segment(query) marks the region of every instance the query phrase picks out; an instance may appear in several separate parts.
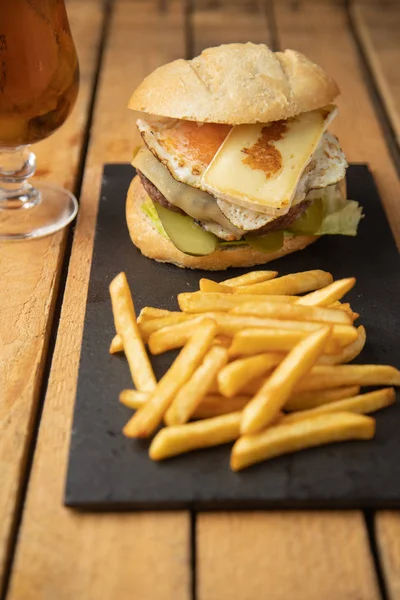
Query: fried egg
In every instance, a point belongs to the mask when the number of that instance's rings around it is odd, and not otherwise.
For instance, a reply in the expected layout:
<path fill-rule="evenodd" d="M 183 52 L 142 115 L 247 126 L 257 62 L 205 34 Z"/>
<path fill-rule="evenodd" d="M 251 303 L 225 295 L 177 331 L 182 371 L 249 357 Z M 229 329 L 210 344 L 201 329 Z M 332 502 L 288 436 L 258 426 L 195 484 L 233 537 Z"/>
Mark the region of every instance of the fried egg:
<path fill-rule="evenodd" d="M 136 123 L 146 145 L 151 151 L 168 169 L 175 179 L 200 189 L 201 178 L 205 170 L 210 163 L 231 129 L 230 125 L 207 123 L 198 123 L 191 121 L 167 119 L 152 122 L 139 118 Z"/>
<path fill-rule="evenodd" d="M 312 189 L 320 189 L 334 184 L 340 181 L 345 177 L 346 169 L 348 165 L 346 158 L 341 148 L 338 140 L 334 135 L 329 132 L 325 132 L 320 144 L 319 145 L 303 175 L 302 178 L 307 179 L 306 187 L 308 188 L 307 192 Z"/>
<path fill-rule="evenodd" d="M 202 188 L 201 180 L 204 172 L 209 165 L 231 129 L 229 125 L 207 123 L 170 119 L 149 120 L 137 119 L 137 126 L 147 147 L 168 170 L 176 180 L 196 188 Z M 291 205 L 281 209 L 277 215 L 273 216 L 231 203 L 226 199 L 217 198 L 216 202 L 223 215 L 237 228 L 243 231 L 251 231 L 258 230 L 289 211 L 290 207 L 303 201 L 310 190 L 327 187 L 336 183 L 344 178 L 347 162 L 336 137 L 325 131 L 315 152 L 312 156 L 300 179 Z"/>

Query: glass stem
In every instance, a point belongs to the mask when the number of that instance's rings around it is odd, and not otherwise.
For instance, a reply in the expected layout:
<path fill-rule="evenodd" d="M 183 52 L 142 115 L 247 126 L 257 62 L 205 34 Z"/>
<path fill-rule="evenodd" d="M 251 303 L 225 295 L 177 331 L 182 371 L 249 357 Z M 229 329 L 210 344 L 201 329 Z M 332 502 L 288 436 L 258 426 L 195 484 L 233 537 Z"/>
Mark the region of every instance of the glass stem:
<path fill-rule="evenodd" d="M 40 200 L 40 194 L 27 180 L 34 174 L 36 166 L 36 158 L 34 153 L 30 151 L 29 146 L 22 146 L 12 149 L 4 148 L 0 148 L 0 210 L 30 208 L 36 205 Z"/>

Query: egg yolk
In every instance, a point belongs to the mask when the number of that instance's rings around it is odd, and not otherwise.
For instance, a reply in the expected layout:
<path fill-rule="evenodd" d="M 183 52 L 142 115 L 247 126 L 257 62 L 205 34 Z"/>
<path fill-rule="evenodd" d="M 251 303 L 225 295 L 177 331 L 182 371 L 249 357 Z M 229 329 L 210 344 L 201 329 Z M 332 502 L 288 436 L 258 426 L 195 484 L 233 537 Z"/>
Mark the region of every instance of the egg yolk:
<path fill-rule="evenodd" d="M 174 154 L 176 158 L 181 159 L 186 163 L 191 163 L 205 169 L 210 163 L 232 127 L 224 124 L 206 123 L 200 124 L 190 121 L 179 121 L 176 125 L 163 131 L 162 140 L 163 144 L 171 154 Z"/>

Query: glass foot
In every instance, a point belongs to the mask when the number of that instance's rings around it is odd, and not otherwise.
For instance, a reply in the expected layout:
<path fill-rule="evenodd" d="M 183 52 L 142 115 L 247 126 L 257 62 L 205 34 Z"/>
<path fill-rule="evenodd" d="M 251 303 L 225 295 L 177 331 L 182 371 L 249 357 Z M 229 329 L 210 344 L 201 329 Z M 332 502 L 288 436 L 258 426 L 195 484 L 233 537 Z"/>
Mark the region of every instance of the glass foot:
<path fill-rule="evenodd" d="M 0 241 L 14 241 L 32 238 L 44 237 L 62 229 L 74 219 L 78 210 L 78 204 L 74 195 L 67 190 L 52 184 L 40 182 L 34 182 L 34 190 L 39 192 L 34 200 L 17 206 L 13 203 L 0 203 Z"/>

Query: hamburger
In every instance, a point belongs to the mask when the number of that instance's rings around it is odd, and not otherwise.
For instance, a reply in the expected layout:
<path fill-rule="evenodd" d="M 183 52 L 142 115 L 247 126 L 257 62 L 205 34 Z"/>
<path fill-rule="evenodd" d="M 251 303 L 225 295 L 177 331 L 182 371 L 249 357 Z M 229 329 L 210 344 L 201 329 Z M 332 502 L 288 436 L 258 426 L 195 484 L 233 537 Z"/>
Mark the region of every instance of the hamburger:
<path fill-rule="evenodd" d="M 182 267 L 221 270 L 233 266 L 251 266 L 264 263 L 306 247 L 320 236 L 328 234 L 355 235 L 362 211 L 357 202 L 346 199 L 345 175 L 347 163 L 338 139 L 327 130 L 338 111 L 333 102 L 339 93 L 339 88 L 323 69 L 296 51 L 273 52 L 265 44 L 239 43 L 210 48 L 191 60 L 176 60 L 157 69 L 144 80 L 131 97 L 128 107 L 135 111 L 143 145 L 135 149 L 133 162 L 136 172 L 128 192 L 126 210 L 127 223 L 132 241 L 146 257 Z"/>

